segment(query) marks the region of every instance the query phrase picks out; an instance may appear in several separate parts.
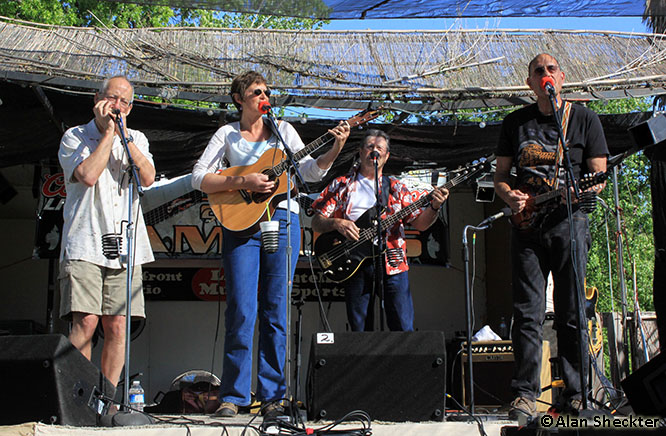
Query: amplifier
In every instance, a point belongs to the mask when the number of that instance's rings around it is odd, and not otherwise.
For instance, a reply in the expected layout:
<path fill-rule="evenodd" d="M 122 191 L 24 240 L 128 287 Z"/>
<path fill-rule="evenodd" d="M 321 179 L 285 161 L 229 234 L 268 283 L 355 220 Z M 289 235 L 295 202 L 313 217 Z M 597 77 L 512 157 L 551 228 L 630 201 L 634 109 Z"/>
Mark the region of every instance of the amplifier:
<path fill-rule="evenodd" d="M 475 386 L 474 394 L 475 406 L 498 408 L 506 406 L 514 399 L 510 387 L 514 369 L 514 357 L 511 341 L 482 341 L 473 343 L 472 348 L 472 356 L 473 374 Z M 462 375 L 461 379 L 463 403 L 466 407 L 470 403 L 469 394 L 468 355 L 466 351 L 466 343 L 463 342 L 461 363 Z M 542 348 L 541 383 L 542 387 L 550 386 L 552 382 L 550 362 L 550 347 L 548 342 L 544 340 Z M 547 390 L 538 398 L 542 401 L 552 404 L 552 390 Z M 537 402 L 537 411 L 544 412 L 548 409 L 549 405 Z"/>

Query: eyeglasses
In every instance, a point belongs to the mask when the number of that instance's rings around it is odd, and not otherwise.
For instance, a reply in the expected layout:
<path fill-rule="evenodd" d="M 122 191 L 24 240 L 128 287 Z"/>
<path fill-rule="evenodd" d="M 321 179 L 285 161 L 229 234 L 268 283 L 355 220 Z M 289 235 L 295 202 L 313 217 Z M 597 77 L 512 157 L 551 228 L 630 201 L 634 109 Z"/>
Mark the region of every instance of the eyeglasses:
<path fill-rule="evenodd" d="M 376 149 L 378 152 L 382 152 L 382 153 L 386 151 L 386 147 L 382 146 L 383 145 L 369 143 L 363 145 L 363 148 L 367 150 L 372 150 Z"/>
<path fill-rule="evenodd" d="M 259 96 L 263 93 L 268 99 L 269 96 L 270 98 L 271 92 L 269 89 L 265 89 L 257 88 L 252 92 L 255 96 Z"/>
<path fill-rule="evenodd" d="M 549 65 L 545 67 L 542 66 L 536 67 L 533 72 L 539 75 L 543 75 L 545 73 L 546 69 L 551 73 L 555 73 L 559 70 L 559 66 L 555 64 L 551 65 Z"/>
<path fill-rule="evenodd" d="M 104 99 L 113 102 L 119 102 L 121 108 L 125 109 L 129 108 L 130 105 L 132 105 L 132 101 L 129 101 L 121 97 L 113 95 L 109 96 L 108 95 L 104 97 Z"/>

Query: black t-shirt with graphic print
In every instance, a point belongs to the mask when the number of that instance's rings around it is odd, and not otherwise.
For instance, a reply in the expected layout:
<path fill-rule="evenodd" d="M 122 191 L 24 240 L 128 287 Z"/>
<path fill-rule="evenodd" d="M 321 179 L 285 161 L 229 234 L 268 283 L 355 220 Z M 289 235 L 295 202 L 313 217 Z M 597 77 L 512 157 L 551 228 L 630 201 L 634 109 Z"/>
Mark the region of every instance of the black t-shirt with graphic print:
<path fill-rule="evenodd" d="M 558 129 L 552 115 L 543 115 L 538 109 L 537 103 L 517 110 L 508 115 L 503 122 L 496 154 L 498 156 L 511 157 L 518 173 L 515 187 L 530 187 L 533 193 L 537 194 L 552 189 L 545 183 L 552 180 L 555 169 L 554 165 L 558 138 Z M 576 179 L 589 172 L 585 163 L 588 158 L 608 155 L 608 149 L 600 120 L 596 113 L 580 105 L 572 105 L 567 135 L 567 144 L 570 149 L 570 156 Z M 564 187 L 564 172 L 560 171 L 559 187 Z M 565 106 L 564 103 L 559 111 L 561 116 Z"/>

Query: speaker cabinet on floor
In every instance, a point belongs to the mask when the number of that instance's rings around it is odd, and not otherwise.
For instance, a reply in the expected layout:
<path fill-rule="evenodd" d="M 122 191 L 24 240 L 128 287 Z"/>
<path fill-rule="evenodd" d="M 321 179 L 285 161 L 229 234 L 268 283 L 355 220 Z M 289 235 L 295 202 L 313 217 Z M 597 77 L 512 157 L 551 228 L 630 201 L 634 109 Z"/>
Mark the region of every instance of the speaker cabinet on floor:
<path fill-rule="evenodd" d="M 660 353 L 621 381 L 622 387 L 634 412 L 639 415 L 646 416 L 666 416 L 666 353 Z"/>
<path fill-rule="evenodd" d="M 498 408 L 506 406 L 514 399 L 510 386 L 514 368 L 514 356 L 511 341 L 489 341 L 487 342 L 474 342 L 472 350 L 472 368 L 475 387 L 474 394 L 475 406 L 493 408 Z M 542 388 L 552 384 L 550 361 L 550 347 L 548 342 L 544 340 L 542 348 L 542 359 L 540 383 Z M 463 388 L 463 401 L 466 406 L 470 404 L 468 366 L 468 354 L 465 348 L 462 355 L 461 366 L 464 383 Z M 537 410 L 544 413 L 552 402 L 552 389 L 543 392 L 539 399 L 547 404 L 537 401 Z"/>
<path fill-rule="evenodd" d="M 306 387 L 309 419 L 336 420 L 355 410 L 364 410 L 374 420 L 397 421 L 441 421 L 444 415 L 446 368 L 445 338 L 443 332 L 368 332 L 318 333 L 313 335 Z"/>
<path fill-rule="evenodd" d="M 0 424 L 16 424 L 34 421 L 64 425 L 85 426 L 97 425 L 97 403 L 93 394 L 98 392 L 111 397 L 114 391 L 113 386 L 102 376 L 100 371 L 89 361 L 62 335 L 30 335 L 28 336 L 0 336 L 0 376 L 2 391 L 0 398 Z"/>

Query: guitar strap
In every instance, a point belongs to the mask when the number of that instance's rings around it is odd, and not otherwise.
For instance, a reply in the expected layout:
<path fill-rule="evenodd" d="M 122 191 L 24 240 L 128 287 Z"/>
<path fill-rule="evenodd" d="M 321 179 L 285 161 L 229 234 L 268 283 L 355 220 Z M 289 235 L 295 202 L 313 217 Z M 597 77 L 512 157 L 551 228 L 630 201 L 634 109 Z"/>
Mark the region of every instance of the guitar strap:
<path fill-rule="evenodd" d="M 561 121 L 561 125 L 563 134 L 563 138 L 558 141 L 558 146 L 556 154 L 555 164 L 555 168 L 553 176 L 553 179 L 550 184 L 552 187 L 552 189 L 557 189 L 559 182 L 559 174 L 562 169 L 561 165 L 563 156 L 563 145 L 562 140 L 566 141 L 567 133 L 571 110 L 572 104 L 566 100 L 564 103 L 564 109 Z"/>
<path fill-rule="evenodd" d="M 390 188 L 390 180 L 388 176 L 384 175 L 382 177 L 382 182 L 381 195 L 380 204 L 382 207 L 382 209 L 388 205 L 388 201 Z"/>

